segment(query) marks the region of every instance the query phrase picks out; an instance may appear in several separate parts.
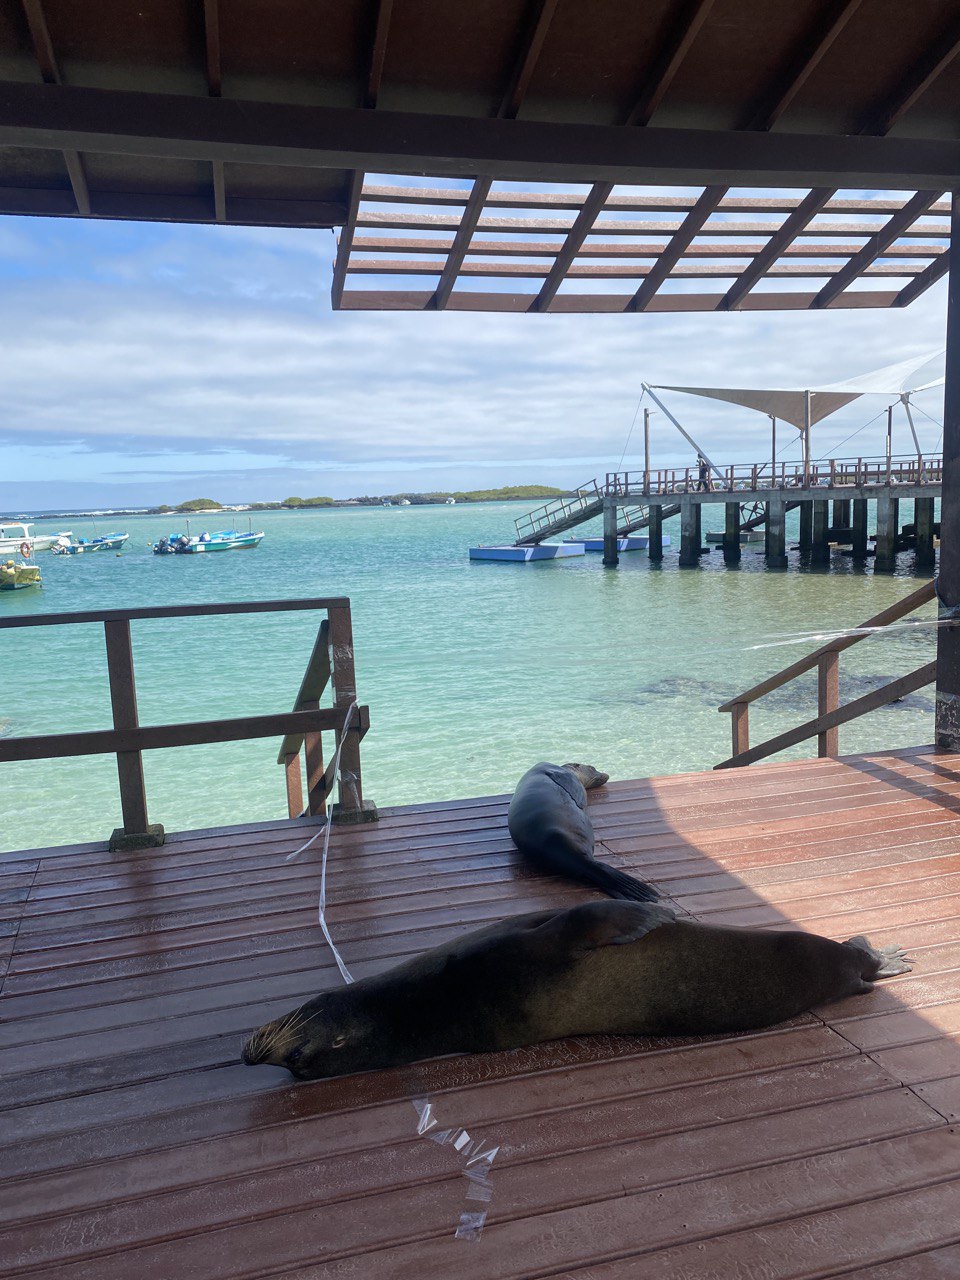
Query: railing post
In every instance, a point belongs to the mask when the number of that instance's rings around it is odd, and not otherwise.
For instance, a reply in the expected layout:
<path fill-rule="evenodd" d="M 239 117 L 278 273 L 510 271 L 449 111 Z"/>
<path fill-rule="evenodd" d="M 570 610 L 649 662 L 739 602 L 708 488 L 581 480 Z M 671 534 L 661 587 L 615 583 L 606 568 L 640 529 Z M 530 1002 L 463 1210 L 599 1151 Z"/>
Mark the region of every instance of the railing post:
<path fill-rule="evenodd" d="M 732 756 L 736 757 L 749 749 L 749 702 L 735 703 L 731 710 L 732 736 Z"/>
<path fill-rule="evenodd" d="M 164 830 L 160 824 L 149 825 L 142 762 L 142 753 L 138 751 L 121 751 L 116 753 L 123 827 L 115 829 L 110 839 L 110 850 L 157 847 L 164 843 Z M 139 728 L 130 625 L 129 618 L 104 620 L 109 684 L 114 730 Z"/>
<path fill-rule="evenodd" d="M 291 819 L 300 817 L 304 810 L 300 754 L 296 752 L 287 754 L 284 758 L 285 779 L 288 811 L 288 815 Z"/>
<path fill-rule="evenodd" d="M 326 812 L 325 781 L 322 739 L 320 731 L 304 735 L 304 748 L 307 782 L 307 811 L 314 816 L 323 816 Z M 315 700 L 304 704 L 303 710 L 319 710 L 319 701 Z M 341 764 L 346 752 L 341 753 Z"/>
<path fill-rule="evenodd" d="M 377 820 L 376 807 L 363 801 L 360 748 L 359 722 L 355 712 L 352 724 L 345 736 L 340 729 L 336 733 L 337 744 L 343 739 L 340 760 L 340 769 L 342 781 L 339 803 L 333 807 L 332 820 L 353 823 Z M 332 679 L 334 690 L 334 705 L 345 718 L 349 705 L 357 699 L 351 614 L 349 606 L 331 606 L 328 611 L 332 660 Z"/>
<path fill-rule="evenodd" d="M 821 656 L 818 662 L 818 714 L 821 717 L 839 708 L 839 653 L 830 652 Z M 835 757 L 839 755 L 839 730 L 835 727 L 818 734 L 818 757 Z"/>

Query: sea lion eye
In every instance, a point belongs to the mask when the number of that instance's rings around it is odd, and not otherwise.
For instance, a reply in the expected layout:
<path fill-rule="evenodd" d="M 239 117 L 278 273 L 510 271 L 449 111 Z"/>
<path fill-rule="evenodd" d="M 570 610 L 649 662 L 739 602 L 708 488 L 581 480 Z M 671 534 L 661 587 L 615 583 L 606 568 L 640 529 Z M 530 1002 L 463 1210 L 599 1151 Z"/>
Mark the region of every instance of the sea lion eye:
<path fill-rule="evenodd" d="M 303 1047 L 298 1047 L 289 1052 L 286 1057 L 286 1067 L 291 1068 L 299 1062 L 303 1055 Z"/>
<path fill-rule="evenodd" d="M 343 1047 L 348 1038 L 346 1033 L 340 1033 L 332 1040 L 331 1048 L 336 1049 Z"/>

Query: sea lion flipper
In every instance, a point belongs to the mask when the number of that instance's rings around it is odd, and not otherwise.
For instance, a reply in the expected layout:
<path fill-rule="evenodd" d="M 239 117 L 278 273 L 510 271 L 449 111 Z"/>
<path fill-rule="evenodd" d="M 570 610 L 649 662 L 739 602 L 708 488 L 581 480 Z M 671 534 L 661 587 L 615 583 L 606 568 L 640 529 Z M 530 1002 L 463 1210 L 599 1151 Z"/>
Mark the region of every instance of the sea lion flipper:
<path fill-rule="evenodd" d="M 566 768 L 554 766 L 549 766 L 544 769 L 544 774 L 563 790 L 580 809 L 585 809 L 586 791 L 580 779 Z"/>
<path fill-rule="evenodd" d="M 622 945 L 638 941 L 658 927 L 675 921 L 675 914 L 671 909 L 660 904 L 630 901 L 591 902 L 558 914 L 543 924 L 535 931 L 543 945 L 564 959 L 608 946 Z"/>

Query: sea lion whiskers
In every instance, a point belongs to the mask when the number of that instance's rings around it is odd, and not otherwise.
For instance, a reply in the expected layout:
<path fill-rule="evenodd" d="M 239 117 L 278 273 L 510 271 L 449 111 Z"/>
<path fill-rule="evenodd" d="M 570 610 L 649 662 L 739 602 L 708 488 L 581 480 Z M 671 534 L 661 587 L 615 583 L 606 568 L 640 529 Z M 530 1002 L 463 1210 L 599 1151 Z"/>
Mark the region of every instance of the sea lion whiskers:
<path fill-rule="evenodd" d="M 249 1066 L 266 1062 L 275 1056 L 283 1057 L 283 1049 L 291 1040 L 315 1015 L 317 1010 L 308 1011 L 305 1006 L 301 1006 L 259 1028 L 248 1038 L 243 1049 L 243 1059 Z M 274 1052 L 280 1050 L 279 1055 Z"/>

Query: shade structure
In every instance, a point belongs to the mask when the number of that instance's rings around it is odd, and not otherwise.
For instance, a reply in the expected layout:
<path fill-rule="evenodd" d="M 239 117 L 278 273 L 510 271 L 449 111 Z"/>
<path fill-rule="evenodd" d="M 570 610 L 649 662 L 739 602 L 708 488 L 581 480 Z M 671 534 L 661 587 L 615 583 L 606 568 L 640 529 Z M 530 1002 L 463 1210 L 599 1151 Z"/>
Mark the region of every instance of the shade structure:
<path fill-rule="evenodd" d="M 783 388 L 729 388 L 658 384 L 654 389 L 673 391 L 731 403 L 755 410 L 802 428 L 805 423 L 805 401 L 808 391 L 810 396 L 810 424 L 816 424 L 866 393 L 898 398 L 910 391 L 924 390 L 943 383 L 943 377 L 916 382 L 916 375 L 935 360 L 940 353 L 934 352 L 911 358 L 857 376 L 847 380 L 819 387 Z"/>

